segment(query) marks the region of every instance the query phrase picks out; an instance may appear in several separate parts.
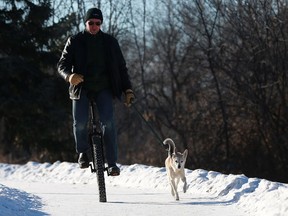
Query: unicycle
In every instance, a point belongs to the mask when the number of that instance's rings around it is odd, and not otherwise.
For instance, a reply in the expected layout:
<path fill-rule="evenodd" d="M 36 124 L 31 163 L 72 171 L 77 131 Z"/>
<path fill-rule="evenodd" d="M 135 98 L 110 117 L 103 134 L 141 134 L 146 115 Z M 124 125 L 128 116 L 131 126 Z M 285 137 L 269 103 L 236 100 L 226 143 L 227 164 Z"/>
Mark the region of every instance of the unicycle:
<path fill-rule="evenodd" d="M 105 170 L 107 170 L 105 167 L 105 162 L 103 145 L 104 141 L 103 139 L 105 131 L 105 127 L 104 126 L 100 121 L 96 119 L 95 110 L 95 103 L 92 97 L 89 97 L 90 109 L 90 116 L 91 120 L 90 125 L 90 129 L 89 138 L 91 147 L 92 159 L 92 163 L 90 163 L 91 172 L 96 174 L 98 184 L 99 196 L 99 201 L 102 202 L 107 202 L 106 194 L 105 179 L 104 174 Z"/>

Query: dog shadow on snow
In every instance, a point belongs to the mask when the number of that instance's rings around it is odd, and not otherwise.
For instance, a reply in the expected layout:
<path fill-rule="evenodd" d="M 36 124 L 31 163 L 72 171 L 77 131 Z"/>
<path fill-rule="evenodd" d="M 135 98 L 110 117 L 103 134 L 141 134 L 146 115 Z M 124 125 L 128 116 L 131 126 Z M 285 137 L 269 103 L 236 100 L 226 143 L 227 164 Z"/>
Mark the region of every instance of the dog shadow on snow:
<path fill-rule="evenodd" d="M 171 205 L 210 205 L 229 204 L 230 201 L 220 201 L 216 199 L 218 198 L 204 197 L 198 197 L 188 198 L 187 195 L 178 201 L 175 200 L 171 195 L 164 192 L 160 193 L 157 192 L 153 193 L 148 193 L 138 194 L 140 193 L 134 194 L 122 194 L 123 198 L 122 201 L 108 201 L 108 203 L 123 204 L 134 205 L 166 205 L 164 206 Z M 143 197 L 145 196 L 148 197 L 140 200 L 139 201 L 138 197 L 141 196 Z M 131 201 L 131 196 L 133 196 L 137 197 L 134 201 Z M 129 200 L 125 201 L 126 196 L 130 196 Z M 152 197 L 157 197 L 157 199 L 156 199 Z M 161 200 L 158 200 L 160 196 Z M 156 200 L 158 201 L 153 201 Z"/>
<path fill-rule="evenodd" d="M 209 192 L 205 197 L 201 196 L 202 197 L 193 196 L 193 198 L 189 198 L 189 195 L 193 195 L 188 189 L 187 194 L 180 193 L 180 200 L 176 202 L 169 192 L 158 192 L 152 193 L 134 194 L 136 196 L 147 196 L 147 201 L 140 201 L 136 198 L 135 201 L 128 201 L 110 202 L 113 203 L 123 204 L 150 205 L 202 205 L 206 206 L 219 205 L 231 205 L 237 203 L 241 197 L 254 192 L 258 188 L 259 184 L 259 180 L 255 180 L 249 183 L 245 178 L 244 182 L 243 179 L 236 179 L 221 190 L 217 193 L 209 196 Z M 244 183 L 247 186 L 249 187 L 243 187 Z M 128 196 L 133 196 L 133 193 Z M 153 198 L 153 197 L 157 197 L 157 199 Z M 160 196 L 161 200 L 158 200 Z M 123 195 L 124 197 L 127 195 Z M 152 201 L 156 200 L 158 201 Z"/>
<path fill-rule="evenodd" d="M 170 205 L 208 205 L 206 206 L 212 205 L 226 204 L 225 205 L 233 204 L 229 201 L 220 201 L 215 199 L 213 202 L 213 198 L 206 198 L 200 197 L 202 198 L 193 197 L 195 198 L 185 198 L 181 199 L 178 201 L 176 201 L 172 198 L 171 200 L 155 201 L 148 201 L 150 199 L 147 199 L 147 201 L 137 201 L 138 200 L 132 201 L 126 201 L 128 202 L 122 201 L 108 201 L 108 203 L 122 204 L 137 205 L 156 205 L 160 206 L 161 205 L 165 206 Z M 153 194 L 159 196 L 159 193 L 155 194 Z M 131 194 L 128 195 L 131 196 Z M 199 201 L 202 200 L 204 201 Z"/>
<path fill-rule="evenodd" d="M 164 206 L 171 205 L 202 205 L 206 206 L 221 205 L 230 205 L 234 203 L 233 199 L 225 201 L 226 200 L 216 200 L 219 198 L 215 197 L 214 198 L 208 197 L 200 197 L 186 198 L 188 197 L 183 198 L 178 201 L 175 201 L 172 196 L 171 199 L 168 200 L 166 199 L 162 201 L 148 201 L 149 199 L 149 197 L 147 197 L 147 201 L 140 201 L 136 199 L 135 198 L 135 201 L 128 200 L 130 201 L 108 201 L 108 203 L 123 204 L 129 204 L 134 205 L 132 204 L 139 205 L 166 205 Z M 154 195 L 159 197 L 159 193 L 155 193 Z M 133 195 L 131 194 L 127 195 L 129 196 Z M 150 194 L 150 196 L 153 196 L 153 194 Z"/>

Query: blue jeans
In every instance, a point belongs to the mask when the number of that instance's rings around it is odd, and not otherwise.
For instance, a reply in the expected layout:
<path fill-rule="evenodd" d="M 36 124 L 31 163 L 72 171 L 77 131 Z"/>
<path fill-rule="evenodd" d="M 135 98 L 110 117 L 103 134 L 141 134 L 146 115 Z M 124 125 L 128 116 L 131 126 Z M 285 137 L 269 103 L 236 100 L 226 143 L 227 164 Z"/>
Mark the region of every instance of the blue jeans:
<path fill-rule="evenodd" d="M 95 100 L 99 118 L 103 125 L 105 125 L 104 142 L 106 159 L 108 164 L 115 164 L 117 160 L 117 137 L 116 132 L 114 115 L 113 96 L 111 90 L 105 89 L 93 95 Z M 73 100 L 72 104 L 73 120 L 73 130 L 76 146 L 76 152 L 81 153 L 85 152 L 90 148 L 89 139 L 89 131 L 88 127 L 89 119 L 89 102 L 86 91 L 82 89 L 81 96 L 79 100 Z"/>

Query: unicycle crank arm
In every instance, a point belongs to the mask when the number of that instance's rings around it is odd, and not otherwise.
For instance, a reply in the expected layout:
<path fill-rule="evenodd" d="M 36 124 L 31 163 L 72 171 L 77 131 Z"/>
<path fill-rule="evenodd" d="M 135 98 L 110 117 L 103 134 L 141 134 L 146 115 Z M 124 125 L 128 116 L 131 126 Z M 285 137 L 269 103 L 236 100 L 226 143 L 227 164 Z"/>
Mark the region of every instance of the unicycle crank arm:
<path fill-rule="evenodd" d="M 91 173 L 95 173 L 96 171 L 96 169 L 95 169 L 93 164 L 90 163 L 89 165 L 90 167 Z"/>

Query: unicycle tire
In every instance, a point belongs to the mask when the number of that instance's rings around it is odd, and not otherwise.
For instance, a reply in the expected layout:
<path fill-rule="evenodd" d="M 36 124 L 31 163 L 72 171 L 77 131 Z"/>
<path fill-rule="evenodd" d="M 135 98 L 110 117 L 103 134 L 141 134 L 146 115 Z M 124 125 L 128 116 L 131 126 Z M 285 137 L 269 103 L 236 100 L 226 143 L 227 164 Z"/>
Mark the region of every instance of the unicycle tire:
<path fill-rule="evenodd" d="M 107 202 L 106 193 L 105 179 L 104 174 L 105 170 L 103 158 L 103 147 L 101 141 L 101 139 L 97 138 L 100 140 L 96 140 L 99 142 L 93 142 L 94 158 L 94 166 L 96 169 L 96 175 L 98 183 L 99 195 L 99 201 L 102 202 Z"/>

